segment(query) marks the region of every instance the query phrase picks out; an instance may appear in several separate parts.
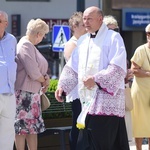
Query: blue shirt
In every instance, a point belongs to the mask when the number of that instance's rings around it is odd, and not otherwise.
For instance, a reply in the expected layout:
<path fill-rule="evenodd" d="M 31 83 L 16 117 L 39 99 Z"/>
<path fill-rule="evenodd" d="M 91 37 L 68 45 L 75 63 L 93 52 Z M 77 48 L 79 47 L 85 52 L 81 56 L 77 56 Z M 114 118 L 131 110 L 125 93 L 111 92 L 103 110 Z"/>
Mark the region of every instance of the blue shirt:
<path fill-rule="evenodd" d="M 16 77 L 16 73 L 17 65 L 15 61 L 16 46 L 17 42 L 15 37 L 9 33 L 5 32 L 5 33 L 4 37 L 0 40 L 0 94 L 13 94 L 14 92 L 14 88 Z"/>

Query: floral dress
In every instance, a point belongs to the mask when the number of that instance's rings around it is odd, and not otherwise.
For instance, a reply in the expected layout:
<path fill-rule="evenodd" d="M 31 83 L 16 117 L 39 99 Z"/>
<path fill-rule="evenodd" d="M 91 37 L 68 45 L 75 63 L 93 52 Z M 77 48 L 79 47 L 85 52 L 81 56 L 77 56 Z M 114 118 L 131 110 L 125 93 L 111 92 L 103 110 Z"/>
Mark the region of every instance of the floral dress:
<path fill-rule="evenodd" d="M 33 93 L 20 90 L 19 90 L 15 92 L 16 96 L 16 105 L 17 103 L 16 113 L 15 130 L 16 134 L 22 135 L 29 134 L 37 134 L 42 132 L 46 130 L 45 129 L 44 122 L 42 118 L 41 105 L 40 100 L 40 96 L 37 92 L 36 94 Z"/>

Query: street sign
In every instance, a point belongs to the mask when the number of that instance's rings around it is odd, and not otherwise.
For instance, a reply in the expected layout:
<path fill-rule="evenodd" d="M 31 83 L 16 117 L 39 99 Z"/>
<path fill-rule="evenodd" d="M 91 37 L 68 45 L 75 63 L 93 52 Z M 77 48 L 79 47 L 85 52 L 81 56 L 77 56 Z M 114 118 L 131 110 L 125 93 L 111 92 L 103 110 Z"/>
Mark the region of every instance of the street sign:
<path fill-rule="evenodd" d="M 54 25 L 53 28 L 52 37 L 52 41 L 53 45 L 52 50 L 56 52 L 62 52 L 64 50 L 64 46 L 66 42 L 70 39 L 71 33 L 69 26 L 65 25 Z"/>

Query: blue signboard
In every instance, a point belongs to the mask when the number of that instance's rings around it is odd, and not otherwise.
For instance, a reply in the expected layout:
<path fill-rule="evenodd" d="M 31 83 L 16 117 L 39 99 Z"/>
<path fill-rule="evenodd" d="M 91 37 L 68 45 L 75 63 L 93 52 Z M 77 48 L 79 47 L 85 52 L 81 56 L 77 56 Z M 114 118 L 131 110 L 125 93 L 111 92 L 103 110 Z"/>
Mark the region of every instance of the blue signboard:
<path fill-rule="evenodd" d="M 148 24 L 150 23 L 150 11 L 149 13 L 143 12 L 126 12 L 126 25 L 132 27 L 134 26 L 139 27 L 143 26 L 144 27 Z"/>
<path fill-rule="evenodd" d="M 65 25 L 54 25 L 53 28 L 52 38 L 53 48 L 52 46 L 53 51 L 58 52 L 60 52 L 64 50 L 64 46 L 66 42 L 70 39 L 71 33 L 69 26 Z"/>
<path fill-rule="evenodd" d="M 144 30 L 144 29 L 150 22 L 150 9 L 134 8 L 123 8 L 122 13 L 122 30 L 131 31 L 136 31 L 134 30 L 139 31 Z"/>

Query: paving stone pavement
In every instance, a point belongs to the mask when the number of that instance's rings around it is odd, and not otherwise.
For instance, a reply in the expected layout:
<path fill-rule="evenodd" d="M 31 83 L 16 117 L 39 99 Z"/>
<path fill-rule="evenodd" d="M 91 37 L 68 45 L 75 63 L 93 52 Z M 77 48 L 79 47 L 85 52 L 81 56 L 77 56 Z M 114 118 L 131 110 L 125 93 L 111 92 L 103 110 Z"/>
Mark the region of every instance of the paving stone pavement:
<path fill-rule="evenodd" d="M 131 142 L 129 142 L 130 148 L 130 150 L 136 150 L 135 144 L 134 140 Z M 148 148 L 148 144 L 143 144 L 142 146 L 142 150 L 150 150 Z"/>

